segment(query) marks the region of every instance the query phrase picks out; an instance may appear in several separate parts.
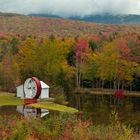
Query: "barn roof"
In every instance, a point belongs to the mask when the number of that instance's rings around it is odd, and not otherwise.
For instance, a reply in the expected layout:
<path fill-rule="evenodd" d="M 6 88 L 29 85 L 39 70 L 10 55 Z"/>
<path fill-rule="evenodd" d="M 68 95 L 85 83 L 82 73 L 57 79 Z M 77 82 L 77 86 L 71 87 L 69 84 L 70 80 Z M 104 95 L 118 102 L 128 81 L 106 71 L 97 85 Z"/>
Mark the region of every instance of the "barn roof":
<path fill-rule="evenodd" d="M 20 86 L 19 84 L 16 88 L 22 87 L 23 85 L 22 83 Z"/>
<path fill-rule="evenodd" d="M 49 86 L 42 81 L 40 81 L 41 83 L 41 87 L 44 88 L 51 88 Z"/>

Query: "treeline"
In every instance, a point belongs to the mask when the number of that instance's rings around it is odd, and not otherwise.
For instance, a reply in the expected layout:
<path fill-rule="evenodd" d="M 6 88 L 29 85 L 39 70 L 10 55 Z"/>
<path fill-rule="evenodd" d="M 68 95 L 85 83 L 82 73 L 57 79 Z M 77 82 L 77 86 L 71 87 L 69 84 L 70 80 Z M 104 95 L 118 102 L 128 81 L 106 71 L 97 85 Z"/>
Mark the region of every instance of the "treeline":
<path fill-rule="evenodd" d="M 89 37 L 80 37 L 68 38 L 56 37 L 52 35 L 49 38 L 33 36 L 10 35 L 4 36 L 6 35 L 0 35 L 0 86 L 1 90 L 15 91 L 15 87 L 20 84 L 23 83 L 26 78 L 31 76 L 35 76 L 44 81 L 53 88 L 60 89 L 66 92 L 76 87 L 78 88 L 82 87 L 99 88 L 121 89 L 134 90 L 140 90 L 140 35 L 135 33 L 119 34 L 118 33 L 106 34 L 99 33 L 98 35 L 94 35 Z"/>

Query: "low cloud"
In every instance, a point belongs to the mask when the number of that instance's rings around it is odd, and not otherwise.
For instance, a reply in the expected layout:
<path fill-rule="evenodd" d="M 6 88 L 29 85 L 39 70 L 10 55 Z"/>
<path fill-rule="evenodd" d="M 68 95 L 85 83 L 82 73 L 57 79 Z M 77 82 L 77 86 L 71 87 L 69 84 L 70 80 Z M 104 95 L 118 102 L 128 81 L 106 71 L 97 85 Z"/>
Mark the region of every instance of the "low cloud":
<path fill-rule="evenodd" d="M 5 12 L 19 13 L 23 14 L 38 13 L 52 14 L 62 16 L 60 17 L 79 16 L 91 15 L 108 13 L 115 15 L 118 14 L 136 14 L 140 15 L 140 0 L 96 0 L 23 0 L 0 0 L 0 11 Z"/>

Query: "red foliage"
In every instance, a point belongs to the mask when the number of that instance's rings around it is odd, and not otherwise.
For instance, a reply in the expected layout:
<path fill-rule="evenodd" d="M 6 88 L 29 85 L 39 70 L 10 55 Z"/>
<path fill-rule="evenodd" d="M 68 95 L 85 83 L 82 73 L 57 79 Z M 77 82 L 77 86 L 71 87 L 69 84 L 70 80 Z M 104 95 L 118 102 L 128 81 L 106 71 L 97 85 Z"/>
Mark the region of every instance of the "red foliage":
<path fill-rule="evenodd" d="M 127 43 L 126 40 L 122 39 L 121 39 L 119 43 L 119 49 L 122 56 L 126 58 L 130 58 L 131 56 L 130 51 L 131 53 L 131 49 L 129 48 Z"/>
<path fill-rule="evenodd" d="M 93 35 L 92 40 L 96 41 L 94 42 L 99 42 L 101 39 L 99 35 Z"/>
<path fill-rule="evenodd" d="M 111 33 L 109 32 L 104 32 L 102 33 L 104 37 L 108 38 L 109 37 Z"/>
<path fill-rule="evenodd" d="M 71 124 L 72 123 L 68 122 L 66 124 L 65 130 L 62 135 L 63 135 L 63 140 L 71 140 L 72 138 L 72 129 Z"/>
<path fill-rule="evenodd" d="M 1 32 L 0 33 L 0 37 L 5 37 L 5 34 Z"/>
<path fill-rule="evenodd" d="M 78 64 L 82 63 L 86 56 L 86 54 L 88 47 L 88 42 L 86 40 L 82 39 L 78 39 L 78 40 L 76 44 L 76 59 L 78 63 Z"/>

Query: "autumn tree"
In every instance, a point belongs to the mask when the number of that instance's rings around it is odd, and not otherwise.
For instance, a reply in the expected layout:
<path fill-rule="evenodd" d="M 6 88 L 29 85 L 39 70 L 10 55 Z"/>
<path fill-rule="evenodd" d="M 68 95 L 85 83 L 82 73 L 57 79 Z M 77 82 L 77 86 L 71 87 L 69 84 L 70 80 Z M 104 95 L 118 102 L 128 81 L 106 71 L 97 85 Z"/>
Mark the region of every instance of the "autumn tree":
<path fill-rule="evenodd" d="M 64 86 L 63 81 L 64 79 L 66 83 L 73 74 L 73 69 L 72 67 L 68 65 L 66 58 L 72 44 L 72 41 L 68 39 L 65 41 L 63 41 L 59 39 L 52 40 L 48 39 L 44 39 L 44 41 L 43 42 L 39 42 L 31 38 L 29 38 L 23 42 L 21 49 L 20 47 L 19 56 L 19 63 L 21 71 L 21 74 L 23 78 L 24 79 L 28 77 L 28 74 L 36 76 L 43 80 L 52 84 L 59 84 L 62 86 Z"/>
<path fill-rule="evenodd" d="M 76 53 L 75 51 L 76 57 L 76 87 L 78 87 L 79 88 L 81 83 L 82 71 L 82 70 L 84 66 L 87 54 L 88 49 L 89 45 L 88 47 L 88 43 L 85 39 L 79 38 L 78 39 L 76 43 L 76 48 L 75 49 Z"/>

